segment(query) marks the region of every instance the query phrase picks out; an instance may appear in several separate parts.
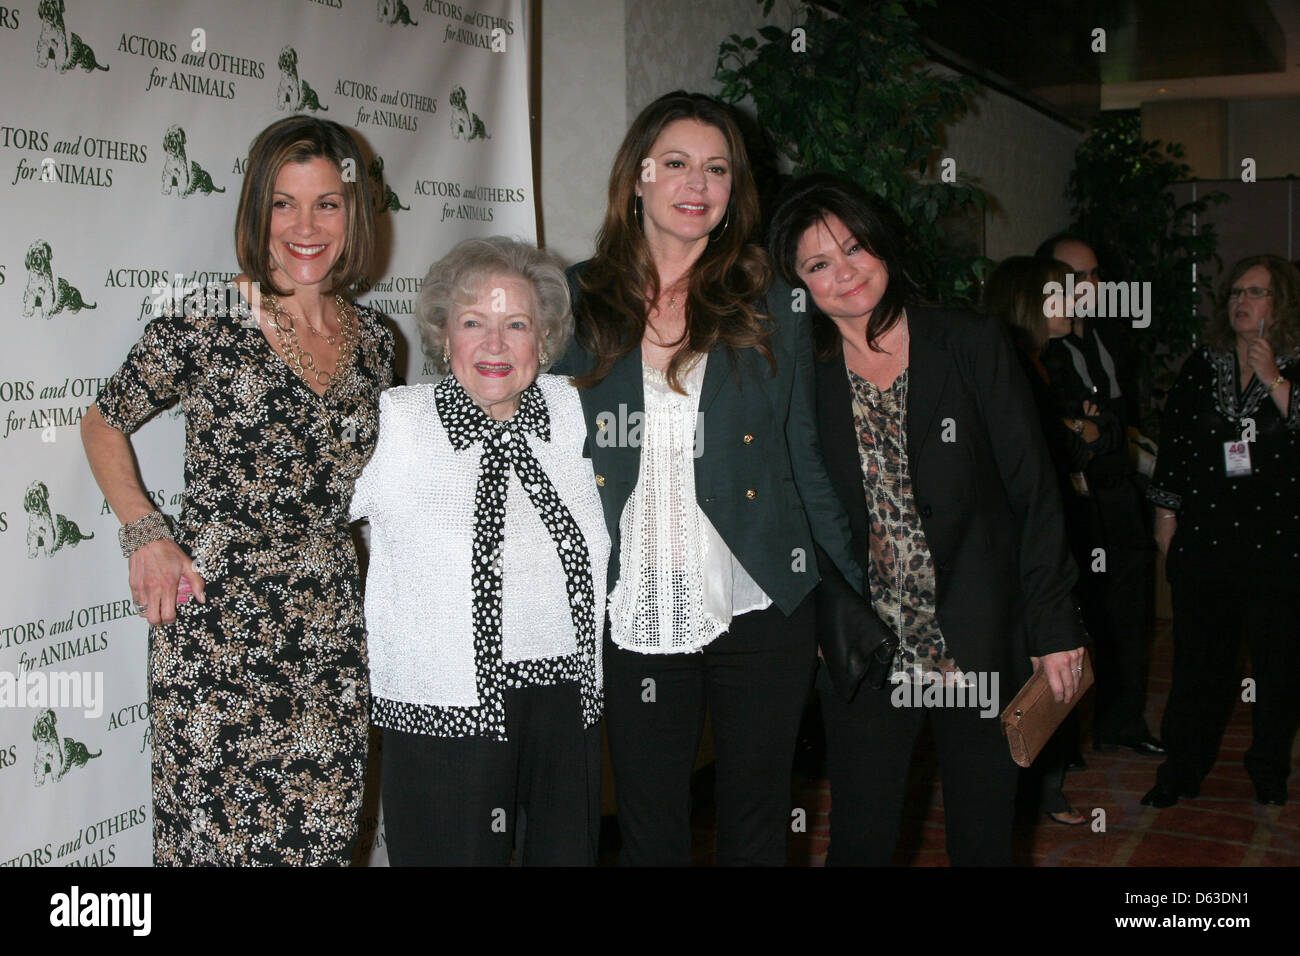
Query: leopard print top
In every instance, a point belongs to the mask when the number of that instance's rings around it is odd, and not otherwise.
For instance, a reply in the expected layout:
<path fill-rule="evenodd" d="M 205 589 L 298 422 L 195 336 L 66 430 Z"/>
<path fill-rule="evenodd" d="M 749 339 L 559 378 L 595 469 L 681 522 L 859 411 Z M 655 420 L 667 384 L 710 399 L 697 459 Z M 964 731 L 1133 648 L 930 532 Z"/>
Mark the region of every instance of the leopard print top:
<path fill-rule="evenodd" d="M 947 648 L 936 618 L 935 566 L 916 507 L 906 451 L 906 395 L 908 371 L 904 370 L 890 387 L 882 390 L 850 369 L 847 373 L 852 393 L 852 407 L 870 523 L 870 558 L 868 573 L 873 608 L 893 632 L 897 630 L 900 609 L 902 614 L 902 637 L 893 670 L 892 680 L 922 680 L 932 671 L 947 673 L 958 669 Z M 896 592 L 895 554 L 902 562 L 901 592 Z"/>

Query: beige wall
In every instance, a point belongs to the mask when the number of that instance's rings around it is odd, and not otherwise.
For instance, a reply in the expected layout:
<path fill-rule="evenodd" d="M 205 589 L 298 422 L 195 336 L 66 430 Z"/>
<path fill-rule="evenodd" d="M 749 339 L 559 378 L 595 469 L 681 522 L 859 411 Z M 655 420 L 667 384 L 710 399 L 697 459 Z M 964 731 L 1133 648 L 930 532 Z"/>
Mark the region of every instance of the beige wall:
<path fill-rule="evenodd" d="M 731 32 L 751 36 L 764 21 L 755 0 L 544 0 L 541 6 L 541 121 L 540 194 L 544 235 L 550 248 L 573 261 L 588 256 L 603 213 L 609 165 L 628 123 L 642 107 L 661 94 L 677 88 L 713 93 L 720 89 L 713 79 L 719 43 Z M 986 220 L 987 253 L 995 259 L 1031 251 L 1042 238 L 1068 224 L 1068 207 L 1064 191 L 1080 134 L 999 92 L 985 89 L 978 98 L 975 112 L 951 129 L 940 151 L 957 159 L 959 172 L 977 178 L 994 199 Z M 789 12 L 778 2 L 770 22 L 788 26 Z"/>
<path fill-rule="evenodd" d="M 1241 175 L 1241 161 L 1247 157 L 1255 159 L 1257 179 L 1300 175 L 1300 98 L 1228 101 L 1228 145 L 1229 159 L 1226 175 L 1234 179 Z"/>
<path fill-rule="evenodd" d="M 750 0 L 653 0 L 629 3 L 626 42 L 628 71 L 626 96 L 629 120 L 658 96 L 679 89 L 716 94 L 721 88 L 713 79 L 720 43 L 732 33 L 750 37 L 765 23 L 787 24 L 790 18 L 782 3 L 775 4 L 772 18 L 763 19 L 760 4 Z"/>
<path fill-rule="evenodd" d="M 1218 99 L 1143 102 L 1141 111 L 1143 139 L 1180 143 L 1185 149 L 1184 162 L 1191 168 L 1190 178 L 1218 179 L 1232 174 L 1228 164 L 1229 140 L 1229 109 L 1226 101 Z"/>
<path fill-rule="evenodd" d="M 1070 221 L 1066 187 L 1082 134 L 1006 95 L 984 87 L 974 101 L 970 113 L 948 130 L 941 149 L 942 156 L 955 158 L 958 175 L 973 177 L 990 196 L 990 205 L 985 216 L 986 255 L 997 261 L 1011 255 L 1030 255 L 1044 238 L 1067 227 Z"/>
<path fill-rule="evenodd" d="M 540 231 L 548 248 L 572 262 L 587 258 L 604 213 L 610 164 L 627 125 L 624 3 L 620 0 L 549 0 L 535 4 L 541 32 L 540 101 L 539 199 L 541 204 Z"/>
<path fill-rule="evenodd" d="M 1300 98 L 1277 98 L 1273 99 L 1151 101 L 1142 104 L 1143 138 L 1179 142 L 1185 147 L 1192 178 L 1213 179 L 1241 177 L 1243 158 L 1255 159 L 1257 179 L 1276 178 L 1300 174 Z"/>

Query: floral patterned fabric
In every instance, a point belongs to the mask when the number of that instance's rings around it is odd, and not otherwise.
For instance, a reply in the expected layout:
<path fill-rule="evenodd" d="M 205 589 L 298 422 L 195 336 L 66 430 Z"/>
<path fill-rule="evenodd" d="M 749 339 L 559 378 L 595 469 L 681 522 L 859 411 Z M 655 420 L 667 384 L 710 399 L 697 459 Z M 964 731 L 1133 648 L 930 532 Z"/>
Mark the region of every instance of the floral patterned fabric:
<path fill-rule="evenodd" d="M 916 508 L 906 452 L 906 397 L 908 370 L 904 370 L 889 388 L 882 390 L 850 369 L 847 373 L 852 395 L 852 406 L 871 527 L 868 575 L 874 610 L 893 632 L 897 632 L 901 610 L 902 628 L 899 650 L 895 658 L 893 680 L 925 679 L 931 671 L 950 672 L 958 670 L 955 660 L 949 655 L 935 615 L 936 593 L 934 564 Z M 901 583 L 894 556 L 901 562 Z"/>
<path fill-rule="evenodd" d="M 348 506 L 354 483 L 375 446 L 379 393 L 391 383 L 395 345 L 376 313 L 356 305 L 359 341 L 352 359 L 320 397 L 275 353 L 250 314 L 165 315 L 153 321 L 95 402 L 107 423 L 127 433 L 177 398 L 186 418 L 185 490 L 176 538 L 206 580 L 206 605 L 192 600 L 178 608 L 176 623 L 150 628 L 149 666 L 153 748 L 154 862 L 174 865 L 345 864 L 355 837 L 366 760 L 369 698 L 365 636 L 356 554 L 348 528 Z"/>

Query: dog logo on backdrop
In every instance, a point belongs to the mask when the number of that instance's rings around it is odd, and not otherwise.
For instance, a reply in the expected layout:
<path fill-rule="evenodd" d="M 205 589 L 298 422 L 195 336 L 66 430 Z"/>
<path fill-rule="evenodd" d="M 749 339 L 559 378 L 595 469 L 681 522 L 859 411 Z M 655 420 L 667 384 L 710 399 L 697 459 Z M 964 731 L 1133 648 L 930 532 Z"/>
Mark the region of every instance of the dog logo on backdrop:
<path fill-rule="evenodd" d="M 56 280 L 52 271 L 52 251 L 50 245 L 42 240 L 36 240 L 29 248 L 24 260 L 29 275 L 23 296 L 23 315 L 28 316 L 35 314 L 47 319 L 66 309 L 74 314 L 83 309 L 96 309 L 97 303 L 86 303 L 78 290 L 61 277 Z"/>
<path fill-rule="evenodd" d="M 44 69 L 51 60 L 58 72 L 63 73 L 73 68 L 79 67 L 88 73 L 97 70 L 108 71 L 110 67 L 98 63 L 92 49 L 84 43 L 76 33 L 69 34 L 64 24 L 65 0 L 38 0 L 37 15 L 42 24 L 37 43 L 37 65 Z"/>
<path fill-rule="evenodd" d="M 60 738 L 57 728 L 57 719 L 52 709 L 44 709 L 38 713 L 33 725 L 32 735 L 35 742 L 34 773 L 36 786 L 41 786 L 48 781 L 60 781 L 72 768 L 85 766 L 89 760 L 102 756 L 102 750 L 91 753 L 85 745 L 68 737 Z"/>
<path fill-rule="evenodd" d="M 384 161 L 381 156 L 377 156 L 369 166 L 369 173 L 371 177 L 374 193 L 378 199 L 377 212 L 407 210 L 411 207 L 402 205 L 397 195 L 383 180 Z"/>
<path fill-rule="evenodd" d="M 70 548 L 85 540 L 93 539 L 94 534 L 83 534 L 75 523 L 61 514 L 54 514 L 49 507 L 49 491 L 44 483 L 38 480 L 30 484 L 25 494 L 23 506 L 28 515 L 27 545 L 29 558 L 35 558 L 42 555 L 51 556 L 66 546 Z"/>
<path fill-rule="evenodd" d="M 210 175 L 195 161 L 188 160 L 185 146 L 187 137 L 183 129 L 174 123 L 166 132 L 163 138 L 164 162 L 162 178 L 162 194 L 171 195 L 174 191 L 180 196 L 188 196 L 196 192 L 206 195 L 225 192 L 225 187 L 216 187 Z"/>
<path fill-rule="evenodd" d="M 464 88 L 458 86 L 453 88 L 448 98 L 452 111 L 450 124 L 453 136 L 467 141 L 490 138 L 480 117 L 476 114 L 472 114 L 467 106 L 466 94 Z"/>
<path fill-rule="evenodd" d="M 378 20 L 391 25 L 400 23 L 406 25 L 419 25 L 410 19 L 410 10 L 402 0 L 378 0 Z"/>
<path fill-rule="evenodd" d="M 322 106 L 316 93 L 309 84 L 298 76 L 298 54 L 291 46 L 284 46 L 277 61 L 281 74 L 277 90 L 277 109 L 295 112 L 307 110 L 314 111 L 328 111 L 327 107 Z"/>

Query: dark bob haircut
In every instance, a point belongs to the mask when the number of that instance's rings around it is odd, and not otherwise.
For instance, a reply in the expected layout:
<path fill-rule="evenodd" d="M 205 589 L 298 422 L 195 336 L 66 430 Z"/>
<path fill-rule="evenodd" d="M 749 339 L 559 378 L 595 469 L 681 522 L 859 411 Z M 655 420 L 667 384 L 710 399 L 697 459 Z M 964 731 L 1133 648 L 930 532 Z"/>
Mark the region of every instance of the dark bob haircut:
<path fill-rule="evenodd" d="M 349 132 L 339 123 L 297 114 L 272 124 L 256 136 L 250 149 L 236 217 L 235 230 L 236 256 L 241 269 L 260 285 L 277 295 L 288 295 L 271 281 L 269 238 L 275 182 L 282 168 L 289 163 L 304 163 L 318 157 L 328 159 L 342 175 L 347 221 L 343 250 L 330 273 L 328 293 L 335 294 L 354 288 L 362 281 L 375 246 L 375 221 L 362 154 Z M 350 168 L 352 175 L 343 175 Z"/>
<path fill-rule="evenodd" d="M 1001 262 L 988 278 L 983 289 L 982 309 L 987 316 L 1001 320 L 1009 327 L 1018 347 L 1027 355 L 1038 355 L 1049 340 L 1047 305 L 1048 298 L 1043 291 L 1049 281 L 1064 286 L 1069 267 L 1056 259 L 1042 257 L 1012 256 Z"/>
<path fill-rule="evenodd" d="M 768 244 L 775 269 L 792 287 L 808 289 L 798 271 L 797 248 L 805 233 L 835 215 L 864 249 L 885 265 L 888 276 L 886 289 L 868 322 L 866 336 L 868 347 L 879 352 L 878 340 L 898 322 L 907 306 L 917 298 L 916 286 L 907 269 L 907 239 L 905 230 L 897 214 L 880 199 L 869 194 L 850 181 L 827 174 L 815 173 L 795 181 L 782 193 L 769 227 Z M 825 359 L 837 354 L 841 347 L 840 334 L 835 324 L 815 309 L 813 326 L 815 347 L 819 357 Z"/>

